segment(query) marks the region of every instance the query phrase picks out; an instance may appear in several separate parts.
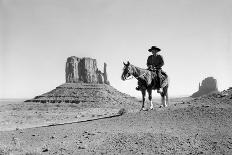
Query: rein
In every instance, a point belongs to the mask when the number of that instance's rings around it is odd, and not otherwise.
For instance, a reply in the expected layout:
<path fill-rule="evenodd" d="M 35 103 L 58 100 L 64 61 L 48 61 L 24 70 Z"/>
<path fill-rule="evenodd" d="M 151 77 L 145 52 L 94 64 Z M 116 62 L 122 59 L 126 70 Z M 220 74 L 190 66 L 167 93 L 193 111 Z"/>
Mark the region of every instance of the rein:
<path fill-rule="evenodd" d="M 146 72 L 142 74 L 137 77 L 134 78 L 138 79 L 140 77 L 141 77 L 146 74 Z"/>
<path fill-rule="evenodd" d="M 125 80 L 130 80 L 134 78 L 139 79 L 137 78 L 141 77 L 146 74 L 146 72 L 142 74 L 137 77 L 133 76 L 135 75 L 130 75 L 129 78 L 125 78 Z"/>
<path fill-rule="evenodd" d="M 143 74 L 139 75 L 138 76 L 138 72 L 134 70 L 138 70 L 134 68 L 136 68 L 136 67 L 132 65 L 131 65 L 133 68 L 133 72 L 131 73 L 130 74 L 127 78 L 123 79 L 126 80 L 130 80 L 134 78 L 136 78 L 138 81 L 140 77 L 144 76 L 147 72 L 145 71 Z M 145 70 L 145 69 L 144 68 L 144 70 Z"/>

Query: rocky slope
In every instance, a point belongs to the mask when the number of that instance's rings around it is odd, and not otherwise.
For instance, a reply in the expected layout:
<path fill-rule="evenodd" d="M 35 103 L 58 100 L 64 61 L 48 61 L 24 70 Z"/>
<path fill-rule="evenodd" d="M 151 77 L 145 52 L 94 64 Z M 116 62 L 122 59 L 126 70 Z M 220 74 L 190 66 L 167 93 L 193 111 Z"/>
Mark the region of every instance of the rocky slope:
<path fill-rule="evenodd" d="M 109 85 L 103 84 L 99 84 L 77 83 L 66 83 L 57 87 L 53 90 L 44 94 L 37 96 L 33 99 L 25 101 L 26 102 L 31 102 L 52 103 L 59 103 L 63 102 L 68 103 L 74 103 L 78 104 L 81 103 L 86 104 L 86 106 L 91 103 L 91 106 L 100 107 L 108 106 L 107 107 L 113 106 L 124 107 L 124 108 L 129 107 L 136 107 L 140 106 L 137 99 L 126 94 L 120 92 L 111 86 Z"/>

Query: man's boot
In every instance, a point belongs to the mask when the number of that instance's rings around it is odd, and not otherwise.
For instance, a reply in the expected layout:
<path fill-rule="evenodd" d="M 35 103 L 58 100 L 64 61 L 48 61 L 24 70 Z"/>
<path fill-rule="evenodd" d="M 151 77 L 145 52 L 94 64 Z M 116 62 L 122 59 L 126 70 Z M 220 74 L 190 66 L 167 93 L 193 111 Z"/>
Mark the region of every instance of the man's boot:
<path fill-rule="evenodd" d="M 135 89 L 138 91 L 142 90 L 141 89 L 140 85 L 139 87 L 138 85 Z"/>
<path fill-rule="evenodd" d="M 163 92 L 162 88 L 158 88 L 157 91 L 157 93 L 161 93 L 159 94 L 163 93 Z"/>

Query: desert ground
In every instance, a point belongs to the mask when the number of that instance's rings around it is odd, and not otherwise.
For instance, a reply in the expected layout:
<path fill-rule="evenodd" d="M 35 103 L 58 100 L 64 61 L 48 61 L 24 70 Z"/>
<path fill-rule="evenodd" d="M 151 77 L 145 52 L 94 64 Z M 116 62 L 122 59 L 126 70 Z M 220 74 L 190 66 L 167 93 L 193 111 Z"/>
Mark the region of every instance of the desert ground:
<path fill-rule="evenodd" d="M 155 110 L 141 111 L 139 105 L 124 108 L 115 106 L 113 107 L 96 107 L 90 103 L 42 103 L 24 102 L 12 103 L 12 102 L 1 104 L 0 111 L 0 154 L 42 154 L 46 155 L 51 154 L 122 154 L 130 155 L 135 154 L 219 154 L 232 155 L 232 88 L 220 93 L 208 95 L 197 98 L 177 98 L 171 99 L 167 108 L 159 108 L 160 102 L 155 100 Z"/>

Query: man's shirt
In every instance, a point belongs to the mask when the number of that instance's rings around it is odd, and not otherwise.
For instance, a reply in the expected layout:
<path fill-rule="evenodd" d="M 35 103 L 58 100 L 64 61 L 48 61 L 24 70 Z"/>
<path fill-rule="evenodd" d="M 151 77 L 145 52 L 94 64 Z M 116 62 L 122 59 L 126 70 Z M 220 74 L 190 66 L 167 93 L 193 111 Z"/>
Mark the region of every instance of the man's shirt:
<path fill-rule="evenodd" d="M 147 66 L 151 66 L 150 65 L 153 67 L 157 68 L 161 68 L 164 64 L 163 57 L 162 56 L 157 54 L 156 56 L 154 55 L 150 55 L 147 60 Z"/>

